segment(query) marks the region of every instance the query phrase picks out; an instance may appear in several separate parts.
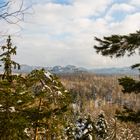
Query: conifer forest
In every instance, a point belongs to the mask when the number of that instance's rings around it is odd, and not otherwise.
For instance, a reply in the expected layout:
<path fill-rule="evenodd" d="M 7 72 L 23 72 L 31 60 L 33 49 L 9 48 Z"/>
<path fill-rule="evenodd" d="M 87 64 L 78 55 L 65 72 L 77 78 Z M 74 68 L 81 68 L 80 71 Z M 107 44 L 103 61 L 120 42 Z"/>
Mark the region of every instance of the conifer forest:
<path fill-rule="evenodd" d="M 76 2 L 63 0 L 49 1 L 43 0 L 43 3 L 36 1 L 31 6 L 27 6 L 29 1 L 25 0 L 15 0 L 15 3 L 11 0 L 1 0 L 0 3 L 0 65 L 0 140 L 140 140 L 140 61 L 135 59 L 133 64 L 129 66 L 132 72 L 137 70 L 137 74 L 124 74 L 107 72 L 110 74 L 94 73 L 96 72 L 86 71 L 83 67 L 79 70 L 78 68 L 71 72 L 71 67 L 69 65 L 69 71 L 65 72 L 66 66 L 63 72 L 55 63 L 50 65 L 55 66 L 55 72 L 48 68 L 42 64 L 56 57 L 58 61 L 61 56 L 57 56 L 57 49 L 63 49 L 58 42 L 52 40 L 58 38 L 64 45 L 63 38 L 70 47 L 66 49 L 69 51 L 72 44 L 68 41 L 72 35 L 69 33 L 71 29 L 61 35 L 55 31 L 51 33 L 50 29 L 54 20 L 55 15 L 53 11 L 58 10 L 61 17 L 57 24 L 63 21 L 62 15 L 64 16 L 65 12 L 61 11 L 61 8 L 70 10 L 72 7 L 78 9 L 77 4 L 83 8 L 85 7 L 80 1 L 76 0 Z M 102 33 L 97 32 L 94 37 L 94 30 L 92 33 L 94 44 L 88 40 L 92 45 L 91 49 L 96 57 L 93 63 L 97 60 L 97 62 L 103 68 L 101 61 L 106 60 L 107 61 L 106 66 L 110 62 L 118 61 L 115 65 L 119 67 L 120 60 L 126 59 L 129 65 L 129 58 L 139 58 L 140 54 L 140 26 L 135 31 L 122 33 L 114 29 L 116 33 L 112 32 Z M 25 26 L 27 18 L 39 18 L 38 12 L 34 9 L 44 6 L 41 10 L 44 12 L 47 9 L 45 16 L 50 18 L 50 24 L 45 26 L 39 21 L 30 24 L 37 24 L 42 27 L 35 29 L 38 30 L 45 29 L 41 32 L 44 37 L 47 30 L 50 34 L 46 37 L 45 43 L 37 39 L 39 35 L 35 35 L 35 38 L 29 41 L 29 38 L 34 36 L 34 32 L 31 33 L 27 30 L 22 33 L 21 25 L 27 27 Z M 46 42 L 51 38 L 51 43 L 55 44 L 56 50 L 53 47 L 54 56 L 49 55 L 44 58 L 43 51 L 40 53 L 41 48 L 37 48 L 37 45 L 50 45 Z M 84 20 L 86 11 L 87 10 L 84 9 L 75 11 L 75 17 L 71 16 L 72 10 L 67 13 L 71 21 L 74 18 Z M 35 63 L 39 58 L 42 62 L 39 67 L 37 63 L 36 66 L 29 71 L 25 72 L 22 71 L 23 65 L 29 61 L 31 67 L 32 66 L 31 61 Z M 78 20 L 78 25 L 75 29 L 79 30 L 83 27 L 84 39 L 86 35 L 85 20 L 82 25 Z M 60 62 L 65 62 L 68 66 L 70 61 L 65 61 L 70 57 L 66 56 L 66 58 L 60 59 Z M 79 64 L 84 59 L 81 54 L 81 58 L 73 58 L 73 63 L 80 59 Z M 18 30 L 16 28 L 20 28 L 21 36 L 11 32 Z M 84 40 L 82 37 L 82 41 L 78 48 L 82 47 Z M 69 28 L 69 24 L 67 20 L 67 26 L 63 25 L 65 28 Z M 26 57 L 23 55 L 26 51 L 23 49 L 27 49 Z M 70 58 L 75 57 L 71 52 Z M 24 38 L 25 33 L 30 35 Z M 77 48 L 74 48 L 76 53 L 78 53 Z M 38 58 L 34 60 L 36 53 Z M 77 26 L 75 21 L 73 26 Z M 9 30 L 4 29 L 7 26 Z M 49 35 L 53 35 L 52 39 Z M 19 43 L 19 38 L 22 38 Z M 34 29 L 30 26 L 31 30 Z M 124 61 L 124 67 L 126 66 Z M 60 30 L 65 30 L 64 28 Z M 61 72 L 56 72 L 58 70 Z"/>

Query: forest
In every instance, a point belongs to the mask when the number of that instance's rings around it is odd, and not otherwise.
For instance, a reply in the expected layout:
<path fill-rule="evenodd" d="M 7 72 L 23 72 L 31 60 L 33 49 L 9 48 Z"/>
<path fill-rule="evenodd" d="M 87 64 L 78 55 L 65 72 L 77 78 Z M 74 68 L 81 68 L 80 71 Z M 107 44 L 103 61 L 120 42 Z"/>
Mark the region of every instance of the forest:
<path fill-rule="evenodd" d="M 20 64 L 16 63 L 12 58 L 12 55 L 16 55 L 16 47 L 12 47 L 12 41 L 9 35 L 6 44 L 1 47 L 3 53 L 0 55 L 2 63 L 4 67 L 4 71 L 1 75 L 0 84 L 0 123 L 1 127 L 0 134 L 0 138 L 3 140 L 29 139 L 40 140 L 46 139 L 47 140 L 59 139 L 78 140 L 98 140 L 102 139 L 107 140 L 133 140 L 131 139 L 137 140 L 140 138 L 139 134 L 140 130 L 139 125 L 139 108 L 140 102 L 139 87 L 139 76 L 124 77 L 117 75 L 98 75 L 82 72 L 70 74 L 62 74 L 57 76 L 43 69 L 35 70 L 28 74 L 16 74 L 12 73 L 12 69 L 20 69 Z"/>
<path fill-rule="evenodd" d="M 13 57 L 17 55 L 17 48 L 14 44 L 13 36 L 6 34 L 5 40 L 0 45 L 0 65 L 3 69 L 0 75 L 0 140 L 140 140 L 140 75 L 105 75 L 86 72 L 81 72 L 58 74 L 57 75 L 46 70 L 42 67 L 41 69 L 35 69 L 28 73 L 13 73 L 14 69 L 20 70 L 21 66 Z M 98 55 L 114 58 L 120 58 L 126 56 L 131 57 L 136 54 L 140 55 L 140 32 L 138 29 L 136 32 L 123 35 L 118 34 L 107 36 L 101 38 L 95 37 L 94 41 L 98 42 L 98 45 L 94 45 L 94 49 Z M 25 13 L 28 8 L 24 8 L 22 3 L 19 9 L 13 12 L 9 12 L 10 4 L 11 1 L 0 3 L 0 20 L 3 20 L 10 25 L 22 21 Z M 136 69 L 140 72 L 140 63 L 137 63 L 129 67 Z"/>

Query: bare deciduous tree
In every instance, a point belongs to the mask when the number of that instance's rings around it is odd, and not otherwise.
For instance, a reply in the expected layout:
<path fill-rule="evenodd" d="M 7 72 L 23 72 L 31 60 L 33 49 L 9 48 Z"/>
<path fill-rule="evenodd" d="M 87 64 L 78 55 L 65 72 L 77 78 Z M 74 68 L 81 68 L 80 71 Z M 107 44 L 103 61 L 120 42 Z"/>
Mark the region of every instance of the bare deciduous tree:
<path fill-rule="evenodd" d="M 11 0 L 6 1 L 0 2 L 0 20 L 3 20 L 10 24 L 15 24 L 19 22 L 20 21 L 24 20 L 24 16 L 29 8 L 30 8 L 30 6 L 28 7 L 24 7 L 24 0 L 21 0 L 19 4 L 17 4 L 15 0 L 14 2 Z M 12 7 L 15 6 L 17 7 Z"/>

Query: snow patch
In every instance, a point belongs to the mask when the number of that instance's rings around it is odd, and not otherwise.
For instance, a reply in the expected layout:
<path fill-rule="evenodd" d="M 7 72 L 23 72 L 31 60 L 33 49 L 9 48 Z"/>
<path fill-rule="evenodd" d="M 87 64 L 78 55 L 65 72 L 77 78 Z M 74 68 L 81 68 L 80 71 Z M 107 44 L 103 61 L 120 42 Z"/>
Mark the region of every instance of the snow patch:
<path fill-rule="evenodd" d="M 47 72 L 44 73 L 46 77 L 47 78 L 51 80 L 52 82 L 52 74 L 51 73 L 47 71 Z"/>
<path fill-rule="evenodd" d="M 9 107 L 9 111 L 12 112 L 16 112 L 15 107 L 11 106 L 13 107 Z"/>
<path fill-rule="evenodd" d="M 61 96 L 62 94 L 62 92 L 60 91 L 58 91 L 58 95 Z"/>

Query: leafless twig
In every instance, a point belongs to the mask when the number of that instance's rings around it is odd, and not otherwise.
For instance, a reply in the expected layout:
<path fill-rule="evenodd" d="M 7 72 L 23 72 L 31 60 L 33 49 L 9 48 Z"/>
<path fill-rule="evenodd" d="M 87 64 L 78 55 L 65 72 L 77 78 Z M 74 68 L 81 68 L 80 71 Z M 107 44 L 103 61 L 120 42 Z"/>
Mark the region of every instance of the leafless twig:
<path fill-rule="evenodd" d="M 21 4 L 20 4 L 18 9 L 14 11 L 11 11 L 11 9 L 13 5 L 12 1 L 9 0 L 8 2 L 4 2 L 0 3 L 0 20 L 2 20 L 2 19 L 6 21 L 7 23 L 12 24 L 16 24 L 20 21 L 24 21 L 24 16 L 27 12 L 28 9 L 32 7 L 30 6 L 29 6 L 25 8 L 24 7 L 24 2 L 25 1 L 21 0 Z"/>

